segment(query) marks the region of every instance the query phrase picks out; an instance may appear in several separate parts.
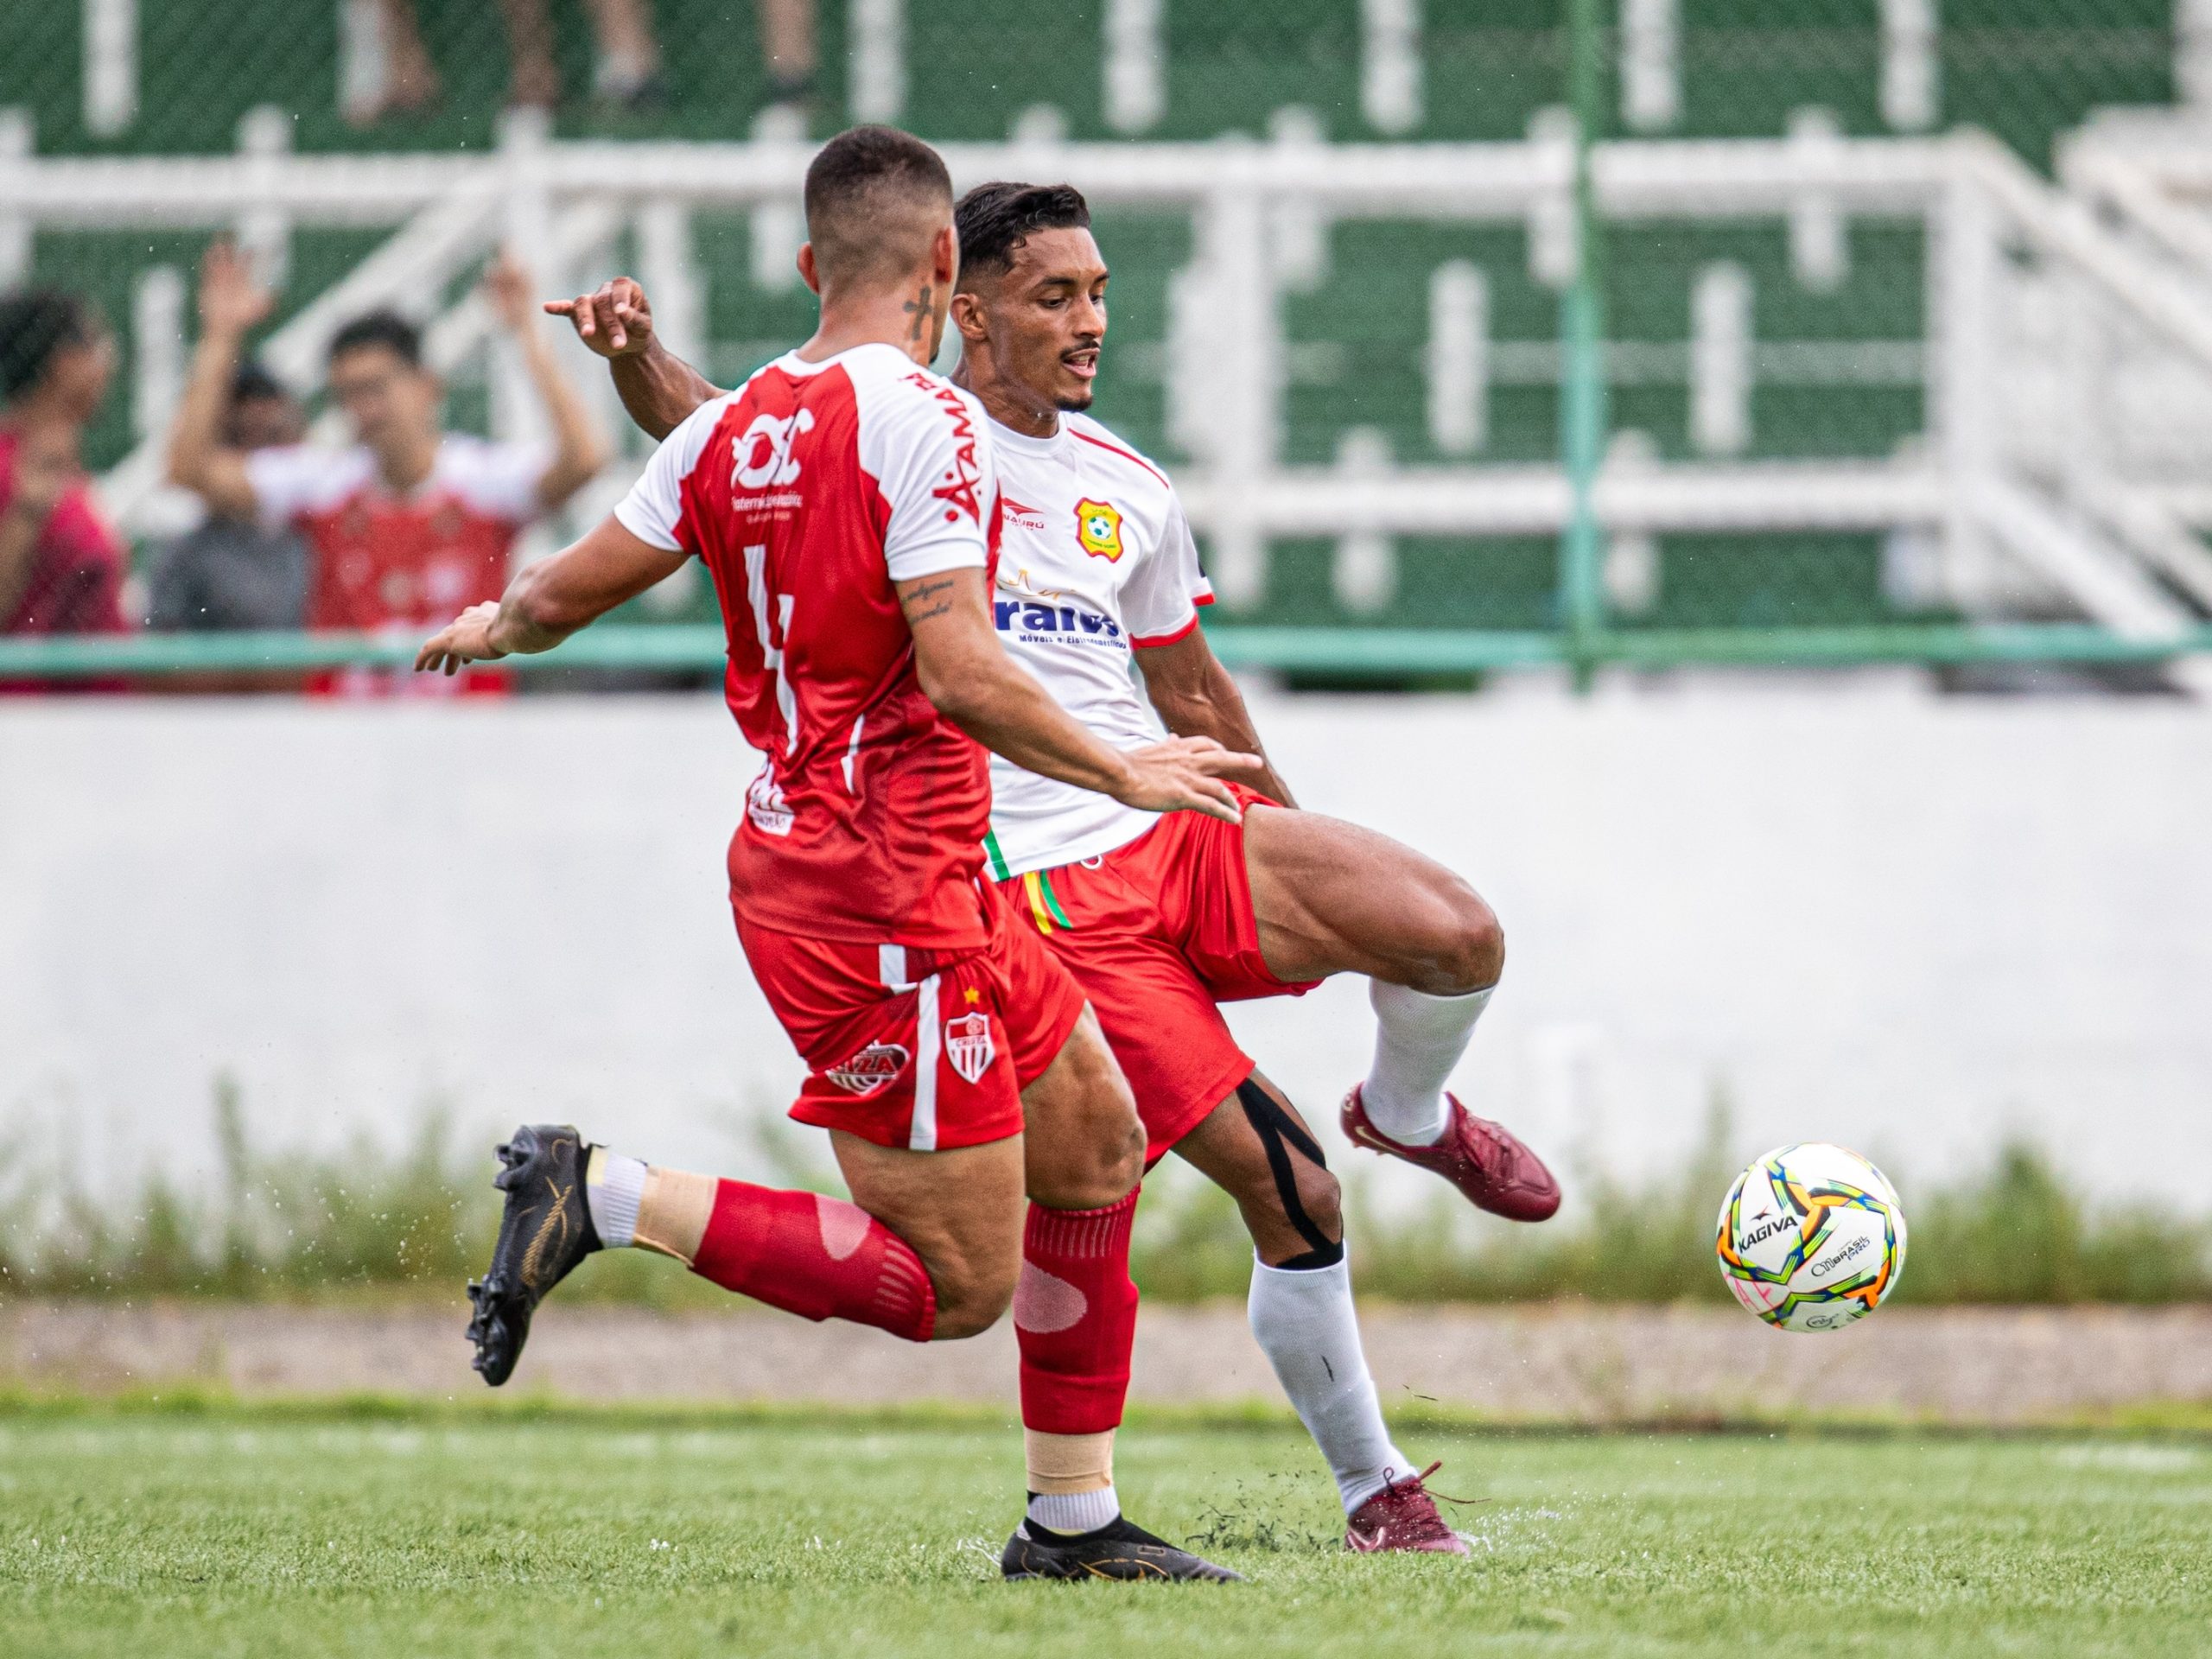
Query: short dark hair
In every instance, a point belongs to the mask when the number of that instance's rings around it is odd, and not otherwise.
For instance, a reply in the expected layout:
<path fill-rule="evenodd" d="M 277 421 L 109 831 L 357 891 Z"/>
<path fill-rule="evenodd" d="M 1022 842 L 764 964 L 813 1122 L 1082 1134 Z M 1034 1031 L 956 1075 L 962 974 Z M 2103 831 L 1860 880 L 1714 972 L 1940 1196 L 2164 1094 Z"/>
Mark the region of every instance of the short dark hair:
<path fill-rule="evenodd" d="M 391 350 L 411 368 L 419 368 L 423 362 L 423 343 L 421 328 L 401 314 L 387 308 L 377 309 L 352 320 L 339 328 L 331 339 L 327 356 L 332 362 L 346 352 L 366 347 L 381 347 Z"/>
<path fill-rule="evenodd" d="M 257 360 L 248 359 L 240 363 L 233 374 L 229 396 L 233 403 L 270 399 L 289 399 L 291 396 L 289 390 Z"/>
<path fill-rule="evenodd" d="M 33 289 L 0 295 L 0 402 L 11 403 L 39 385 L 55 356 L 67 350 L 91 344 L 102 333 L 99 315 L 83 298 L 53 289 Z"/>
<path fill-rule="evenodd" d="M 1081 193 L 1069 184 L 1038 185 L 996 181 L 976 187 L 963 196 L 955 209 L 963 280 L 971 271 L 1000 274 L 1010 269 L 1021 245 L 1032 233 L 1046 230 L 1089 227 L 1091 222 L 1087 203 Z"/>
<path fill-rule="evenodd" d="M 805 177 L 804 200 L 808 234 L 823 283 L 844 283 L 903 274 L 927 253 L 919 238 L 925 215 L 950 211 L 953 198 L 950 173 L 940 156 L 927 143 L 898 129 L 865 124 L 848 130 L 830 141 L 814 158 Z"/>

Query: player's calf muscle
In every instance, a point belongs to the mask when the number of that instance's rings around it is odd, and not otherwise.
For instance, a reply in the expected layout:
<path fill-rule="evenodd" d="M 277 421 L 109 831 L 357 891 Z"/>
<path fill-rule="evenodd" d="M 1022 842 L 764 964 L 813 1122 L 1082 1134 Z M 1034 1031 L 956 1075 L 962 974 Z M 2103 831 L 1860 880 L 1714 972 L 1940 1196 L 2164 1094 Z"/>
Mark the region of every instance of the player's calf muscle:
<path fill-rule="evenodd" d="M 1227 1192 L 1236 1203 L 1262 1261 L 1274 1267 L 1339 1248 L 1343 1238 L 1340 1186 L 1304 1122 L 1281 1094 L 1255 1073 L 1176 1147 L 1176 1152 Z"/>

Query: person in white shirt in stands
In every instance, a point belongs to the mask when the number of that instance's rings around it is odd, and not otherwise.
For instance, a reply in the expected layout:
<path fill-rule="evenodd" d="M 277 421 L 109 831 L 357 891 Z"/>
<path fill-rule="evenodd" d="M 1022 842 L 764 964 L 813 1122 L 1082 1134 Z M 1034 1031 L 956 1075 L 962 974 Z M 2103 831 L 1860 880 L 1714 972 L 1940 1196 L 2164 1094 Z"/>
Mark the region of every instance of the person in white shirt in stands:
<path fill-rule="evenodd" d="M 170 476 L 221 515 L 299 531 L 310 550 L 305 624 L 311 629 L 359 631 L 413 639 L 467 606 L 502 594 L 518 536 L 532 521 L 559 508 L 605 464 L 606 438 L 553 359 L 530 301 L 530 277 L 505 256 L 486 270 L 484 290 L 501 325 L 517 341 L 552 432 L 551 446 L 496 442 L 443 429 L 443 382 L 424 364 L 420 329 L 394 311 L 375 311 L 340 327 L 329 346 L 329 387 L 356 440 L 345 448 L 306 442 L 245 449 L 226 441 L 223 423 L 245 336 L 270 314 L 272 301 L 235 248 L 217 242 L 204 258 L 199 301 L 203 331 L 169 441 Z M 505 689 L 509 671 L 482 668 L 453 680 L 353 668 L 315 678 L 314 689 L 354 696 Z"/>

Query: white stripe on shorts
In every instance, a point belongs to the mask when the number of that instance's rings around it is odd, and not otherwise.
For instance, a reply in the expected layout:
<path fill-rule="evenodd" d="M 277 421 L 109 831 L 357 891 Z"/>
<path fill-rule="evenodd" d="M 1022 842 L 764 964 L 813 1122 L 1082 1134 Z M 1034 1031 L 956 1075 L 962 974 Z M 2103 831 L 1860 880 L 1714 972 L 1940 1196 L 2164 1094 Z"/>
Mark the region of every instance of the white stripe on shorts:
<path fill-rule="evenodd" d="M 901 991 L 911 988 L 912 982 L 907 979 L 908 968 L 906 947 L 898 944 L 886 944 L 879 946 L 879 982 L 887 988 Z"/>
<path fill-rule="evenodd" d="M 937 1143 L 937 1087 L 942 1036 L 938 1023 L 939 975 L 932 974 L 922 981 L 918 988 L 914 1102 L 909 1141 L 911 1150 L 934 1150 Z"/>

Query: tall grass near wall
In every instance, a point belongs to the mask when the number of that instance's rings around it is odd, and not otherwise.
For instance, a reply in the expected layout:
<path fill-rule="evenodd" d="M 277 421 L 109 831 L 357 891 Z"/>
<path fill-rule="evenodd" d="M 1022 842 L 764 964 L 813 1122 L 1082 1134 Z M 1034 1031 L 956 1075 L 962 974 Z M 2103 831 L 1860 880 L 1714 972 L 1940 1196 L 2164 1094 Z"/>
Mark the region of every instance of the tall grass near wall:
<path fill-rule="evenodd" d="M 214 1192 L 189 1195 L 156 1173 L 124 1204 L 95 1202 L 54 1160 L 25 1145 L 0 1147 L 0 1291 L 25 1294 L 107 1297 L 186 1296 L 252 1300 L 383 1296 L 451 1298 L 486 1262 L 499 1206 L 481 1150 L 460 1150 L 445 1119 L 424 1116 L 410 1142 L 396 1152 L 363 1140 L 338 1153 L 270 1152 L 251 1143 L 236 1090 L 219 1085 L 213 1111 L 223 1178 Z M 1478 1216 L 1440 1185 L 1412 1205 L 1364 1192 L 1357 1170 L 1346 1173 L 1353 1272 L 1363 1294 L 1411 1301 L 1517 1302 L 1571 1296 L 1606 1302 L 1725 1302 L 1711 1248 L 1718 1204 L 1746 1156 L 1717 1110 L 1700 1149 L 1679 1169 L 1642 1188 L 1597 1175 L 1573 1182 L 1560 1217 L 1535 1228 Z M 2164 1303 L 2212 1299 L 2212 1218 L 2158 1205 L 2097 1205 L 2086 1201 L 2032 1143 L 1998 1147 L 1981 1169 L 1948 1185 L 1898 1180 L 1910 1223 L 1910 1256 L 1897 1299 L 1922 1304 Z M 1134 1270 L 1147 1297 L 1173 1302 L 1244 1294 L 1251 1247 L 1230 1199 L 1171 1160 L 1149 1185 L 1139 1212 Z M 620 1251 L 592 1262 L 562 1294 L 664 1306 L 728 1305 L 724 1294 L 646 1252 Z M 791 1185 L 832 1186 L 802 1141 L 774 1123 L 764 1128 L 762 1148 Z"/>

